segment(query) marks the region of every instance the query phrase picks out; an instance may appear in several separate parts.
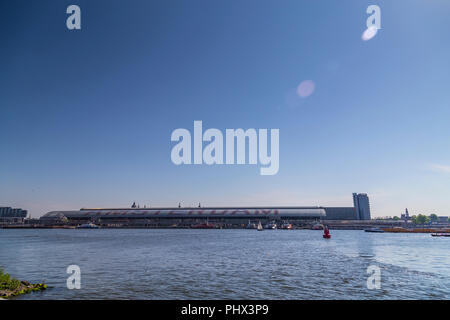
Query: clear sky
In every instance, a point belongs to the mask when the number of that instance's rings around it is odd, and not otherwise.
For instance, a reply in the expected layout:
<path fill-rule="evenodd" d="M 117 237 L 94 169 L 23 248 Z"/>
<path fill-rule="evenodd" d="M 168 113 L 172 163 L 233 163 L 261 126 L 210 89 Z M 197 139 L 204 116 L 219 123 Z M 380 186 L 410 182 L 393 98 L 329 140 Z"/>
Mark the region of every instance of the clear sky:
<path fill-rule="evenodd" d="M 254 0 L 50 1 L 21 1 L 3 0 L 0 7 L 0 205 L 27 208 L 34 218 L 52 210 L 78 209 L 82 207 L 127 207 L 132 201 L 149 206 L 204 205 L 352 205 L 351 192 L 369 193 L 373 216 L 399 215 L 407 206 L 411 214 L 425 213 L 450 214 L 450 0 L 400 0 L 394 1 L 326 0 Z M 174 165 L 170 158 L 172 131 L 177 128 L 193 129 L 193 120 L 202 120 L 204 128 L 280 128 L 280 169 L 276 176 L 261 176 L 256 165 Z M 375 3 L 381 7 L 381 29 L 370 41 L 363 41 L 361 36 L 366 27 L 366 7 Z M 66 29 L 66 7 L 74 3 L 81 7 L 81 30 Z M 307 97 L 298 96 L 297 87 L 304 80 L 313 80 L 315 91 Z"/>

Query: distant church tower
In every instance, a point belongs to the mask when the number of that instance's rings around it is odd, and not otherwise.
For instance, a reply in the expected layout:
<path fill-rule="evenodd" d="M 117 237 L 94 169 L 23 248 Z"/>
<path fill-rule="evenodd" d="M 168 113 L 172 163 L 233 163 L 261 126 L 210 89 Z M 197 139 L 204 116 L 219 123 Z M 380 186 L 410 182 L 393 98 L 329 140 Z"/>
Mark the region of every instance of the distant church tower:
<path fill-rule="evenodd" d="M 136 208 L 136 203 L 134 201 L 131 207 L 132 208 Z"/>
<path fill-rule="evenodd" d="M 407 221 L 410 219 L 409 213 L 407 208 L 406 207 L 405 212 L 404 214 L 401 214 L 401 219 Z"/>

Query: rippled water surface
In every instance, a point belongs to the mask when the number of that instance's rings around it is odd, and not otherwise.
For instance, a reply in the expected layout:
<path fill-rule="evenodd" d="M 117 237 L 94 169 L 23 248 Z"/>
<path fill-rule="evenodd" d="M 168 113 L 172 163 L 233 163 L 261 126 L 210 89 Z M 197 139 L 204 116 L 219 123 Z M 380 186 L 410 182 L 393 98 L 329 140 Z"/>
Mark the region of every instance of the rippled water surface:
<path fill-rule="evenodd" d="M 19 299 L 218 299 L 222 298 L 239 299 L 450 299 L 450 238 L 434 238 L 427 234 L 393 234 L 366 233 L 362 231 L 348 231 L 332 230 L 332 240 L 323 240 L 321 231 L 299 230 L 267 230 L 261 233 L 254 230 L 154 230 L 150 229 L 50 230 L 10 230 L 0 229 L 0 267 L 17 278 L 34 282 L 47 282 L 49 290 L 23 296 Z M 66 286 L 66 268 L 73 263 L 81 267 L 81 290 L 68 290 Z M 367 269 L 371 264 L 381 268 L 381 290 L 367 290 Z"/>

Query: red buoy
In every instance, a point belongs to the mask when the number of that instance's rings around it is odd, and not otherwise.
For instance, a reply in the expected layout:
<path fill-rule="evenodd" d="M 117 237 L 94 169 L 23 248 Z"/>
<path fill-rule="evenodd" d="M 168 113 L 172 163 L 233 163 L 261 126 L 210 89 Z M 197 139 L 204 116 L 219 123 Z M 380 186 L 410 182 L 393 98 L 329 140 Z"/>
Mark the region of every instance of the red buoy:
<path fill-rule="evenodd" d="M 329 230 L 327 226 L 324 226 L 324 231 L 323 238 L 327 239 L 331 238 L 331 236 Z"/>

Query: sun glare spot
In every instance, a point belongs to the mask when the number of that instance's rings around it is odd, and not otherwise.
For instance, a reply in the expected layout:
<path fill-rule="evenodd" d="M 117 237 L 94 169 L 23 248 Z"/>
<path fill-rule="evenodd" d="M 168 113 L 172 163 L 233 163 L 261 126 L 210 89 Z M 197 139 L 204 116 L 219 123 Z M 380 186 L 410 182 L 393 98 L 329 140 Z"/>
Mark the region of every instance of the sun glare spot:
<path fill-rule="evenodd" d="M 297 89 L 297 93 L 300 97 L 304 98 L 309 96 L 314 93 L 315 87 L 315 83 L 311 80 L 304 80 L 298 85 Z"/>
<path fill-rule="evenodd" d="M 371 26 L 363 32 L 362 36 L 362 40 L 365 41 L 371 40 L 377 33 L 377 28 L 375 26 Z"/>

